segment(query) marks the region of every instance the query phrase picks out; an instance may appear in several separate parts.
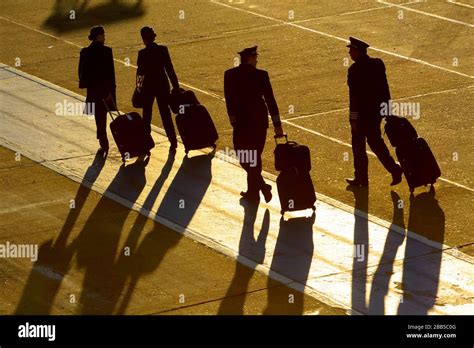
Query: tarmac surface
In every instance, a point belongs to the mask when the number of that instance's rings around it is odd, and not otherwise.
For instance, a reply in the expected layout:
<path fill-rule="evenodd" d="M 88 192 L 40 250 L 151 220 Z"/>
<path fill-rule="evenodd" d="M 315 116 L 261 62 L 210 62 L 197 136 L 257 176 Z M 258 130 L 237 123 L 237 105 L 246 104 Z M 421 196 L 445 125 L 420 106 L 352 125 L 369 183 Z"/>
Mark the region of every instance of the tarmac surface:
<path fill-rule="evenodd" d="M 96 24 L 105 24 L 108 45 L 114 49 L 120 110 L 131 110 L 130 99 L 134 88 L 136 55 L 142 45 L 138 32 L 142 25 L 152 25 L 158 33 L 158 41 L 168 46 L 182 87 L 193 89 L 212 114 L 220 135 L 218 152 L 231 147 L 231 131 L 223 99 L 223 72 L 234 64 L 237 50 L 257 44 L 260 52 L 259 67 L 269 71 L 286 130 L 292 139 L 309 146 L 312 152 L 313 178 L 318 195 L 345 211 L 352 207 L 370 214 L 372 220 L 385 226 L 377 246 L 369 246 L 389 259 L 388 265 L 403 265 L 403 260 L 419 253 L 403 247 L 403 242 L 389 234 L 391 224 L 407 228 L 414 239 L 438 250 L 440 246 L 466 263 L 474 253 L 473 214 L 473 185 L 472 120 L 474 60 L 471 53 L 473 44 L 473 3 L 466 0 L 458 2 L 348 1 L 299 2 L 283 1 L 274 2 L 238 0 L 220 1 L 147 1 L 139 2 L 93 1 L 7 1 L 0 3 L 1 62 L 65 88 L 74 97 L 85 92 L 77 88 L 77 64 L 80 47 L 88 44 L 86 39 L 89 27 Z M 352 159 L 348 121 L 346 74 L 350 61 L 345 43 L 349 35 L 362 38 L 372 44 L 368 54 L 384 59 L 393 99 L 420 103 L 421 117 L 412 121 L 421 136 L 427 140 L 439 162 L 443 175 L 436 185 L 435 199 L 423 188 L 418 189 L 411 200 L 405 180 L 391 192 L 390 177 L 372 156 L 370 162 L 370 189 L 363 197 L 345 189 L 344 178 L 352 175 Z M 23 123 L 12 117 L 11 100 L 28 99 L 28 89 L 18 91 L 10 87 L 2 93 L 2 133 L 2 143 L 10 133 L 8 148 L 29 150 L 34 161 L 51 160 L 46 154 L 51 149 L 40 146 L 45 138 L 53 145 L 57 135 L 41 117 L 36 124 L 29 120 Z M 68 148 L 59 158 L 83 158 L 84 162 L 73 168 L 75 182 L 81 182 L 95 152 L 94 138 L 76 130 L 66 135 Z M 436 251 L 434 264 L 421 273 L 428 273 L 433 281 L 425 294 L 438 305 L 423 301 L 421 307 L 408 306 L 408 310 L 437 312 L 447 293 L 436 293 L 444 277 L 444 255 Z M 361 300 L 350 299 L 350 291 L 356 287 L 361 298 L 370 293 L 364 286 L 346 279 L 340 296 L 329 295 L 338 308 L 348 306 L 365 313 L 371 307 Z M 264 166 L 269 176 L 276 173 L 273 167 L 273 141 L 269 135 L 264 157 Z M 159 173 L 167 158 L 155 151 L 145 173 Z M 394 276 L 383 276 L 382 289 L 400 289 L 406 282 Z M 460 299 L 472 299 L 472 284 L 469 277 L 461 284 L 448 276 L 447 282 L 466 289 Z M 22 130 L 37 131 L 45 128 L 36 142 L 20 143 Z M 446 307 L 440 311 L 473 313 L 461 303 Z M 53 103 L 40 106 L 41 114 L 54 115 L 54 103 L 64 100 L 62 96 Z M 347 239 L 353 244 L 364 244 L 369 236 L 362 233 Z M 375 271 L 384 257 L 377 256 L 366 265 Z M 395 214 L 393 198 L 401 199 L 405 208 Z M 395 297 L 391 296 L 385 312 L 397 311 Z M 12 225 L 3 224 L 13 218 L 1 218 L 1 226 L 8 226 L 7 237 L 11 236 Z M 370 271 L 360 271 L 364 284 L 369 284 Z M 270 231 L 278 225 L 270 210 Z M 386 251 L 383 246 L 384 241 L 399 246 Z M 157 126 L 162 125 L 155 106 L 154 121 Z M 346 244 L 343 254 L 353 261 Z M 14 197 L 9 195 L 8 209 L 12 209 Z M 156 157 L 160 158 L 161 164 L 152 170 Z M 39 236 L 42 242 L 57 235 Z M 240 209 L 241 224 L 243 208 L 236 203 L 233 209 Z M 264 216 L 259 213 L 256 218 L 256 227 Z M 239 191 L 244 185 L 236 182 L 235 190 Z M 70 9 L 75 9 L 75 19 L 70 18 Z M 380 281 L 383 268 L 374 277 Z M 356 230 L 348 224 L 346 233 Z M 346 271 L 354 268 L 346 261 Z M 235 238 L 242 236 L 241 226 Z M 315 227 L 321 216 L 317 213 Z"/>
<path fill-rule="evenodd" d="M 106 160 L 94 153 L 97 146 L 93 119 L 83 115 L 52 114 L 46 111 L 59 101 L 65 105 L 83 104 L 82 97 L 64 89 L 6 66 L 2 66 L 0 77 L 2 98 L 11 111 L 1 113 L 5 120 L 0 127 L 2 145 L 16 152 L 3 152 L 17 160 L 25 156 L 46 167 L 81 184 L 76 193 L 68 195 L 60 188 L 48 191 L 49 200 L 43 197 L 44 187 L 20 172 L 48 171 L 28 161 L 26 165 L 6 166 L 4 184 L 8 204 L 2 211 L 3 231 L 1 235 L 5 243 L 39 244 L 39 256 L 27 278 L 9 275 L 12 269 L 23 269 L 30 260 L 7 258 L 5 279 L 13 288 L 5 288 L 8 304 L 12 309 L 20 292 L 12 290 L 25 284 L 14 313 L 43 313 L 67 311 L 63 301 L 72 295 L 79 305 L 70 309 L 72 313 L 97 314 L 134 312 L 157 313 L 192 307 L 190 313 L 210 313 L 219 301 L 219 313 L 232 313 L 245 307 L 234 304 L 236 294 L 244 304 L 254 272 L 265 274 L 275 287 L 267 283 L 267 306 L 261 313 L 376 314 L 472 314 L 473 274 L 472 258 L 449 246 L 431 241 L 410 231 L 410 227 L 424 222 L 417 212 L 427 206 L 432 209 L 431 224 L 443 228 L 444 216 L 433 193 L 420 194 L 410 202 L 408 232 L 404 228 L 398 194 L 393 192 L 393 220 L 389 223 L 365 213 L 368 190 L 354 190 L 356 210 L 319 193 L 316 213 L 288 214 L 281 218 L 277 196 L 268 204 L 249 204 L 239 199 L 239 188 L 246 184 L 244 172 L 233 160 L 222 153 L 197 152 L 186 158 L 181 145 L 176 154 L 170 155 L 166 139 L 158 128 L 152 133 L 157 145 L 151 157 L 122 165 L 120 155 L 114 146 Z M 224 263 L 235 264 L 234 276 L 224 297 L 212 285 L 227 272 L 220 268 L 220 257 L 211 248 L 238 261 Z M 187 241 L 178 251 L 179 261 L 162 267 L 169 252 L 181 244 L 181 240 Z M 293 291 L 308 294 L 311 309 L 305 310 L 303 297 L 296 304 Z M 210 247 L 206 253 L 204 245 L 188 251 L 190 242 L 184 236 Z M 59 229 L 57 213 L 69 210 L 64 224 Z M 275 177 L 266 174 L 276 193 Z M 195 262 L 197 252 L 210 254 Z M 87 198 L 102 194 L 95 204 Z M 215 306 L 195 307 L 211 301 Z M 21 226 L 24 233 L 12 235 Z M 296 308 L 284 312 L 290 304 Z M 66 179 L 64 185 L 75 186 Z M 129 209 L 119 208 L 115 201 Z M 180 275 L 183 262 L 185 274 Z M 51 225 L 50 214 L 56 222 Z"/>

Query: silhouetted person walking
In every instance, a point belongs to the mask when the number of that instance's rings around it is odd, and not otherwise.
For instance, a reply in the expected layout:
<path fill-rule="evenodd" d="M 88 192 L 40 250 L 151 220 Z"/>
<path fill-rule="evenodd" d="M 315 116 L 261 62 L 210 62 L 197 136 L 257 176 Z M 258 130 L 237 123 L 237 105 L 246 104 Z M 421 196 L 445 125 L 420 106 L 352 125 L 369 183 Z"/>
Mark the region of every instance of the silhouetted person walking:
<path fill-rule="evenodd" d="M 355 179 L 345 179 L 350 185 L 363 186 L 368 186 L 368 159 L 366 151 L 366 140 L 372 150 L 386 169 L 392 174 L 392 185 L 400 184 L 402 177 L 402 169 L 396 164 L 382 138 L 380 126 L 382 118 L 380 114 L 381 103 L 388 103 L 391 98 L 383 61 L 377 58 L 372 58 L 367 55 L 367 43 L 351 37 L 349 47 L 349 53 L 354 62 L 348 72 L 348 81 L 350 100 L 350 120 L 355 172 Z"/>
<path fill-rule="evenodd" d="M 153 103 L 156 98 L 163 125 L 170 144 L 170 150 L 175 150 L 177 146 L 176 134 L 169 107 L 170 88 L 168 78 L 171 82 L 173 89 L 179 89 L 179 84 L 178 79 L 175 73 L 167 47 L 154 43 L 156 35 L 151 27 L 143 27 L 141 30 L 141 36 L 146 47 L 139 51 L 137 63 L 138 67 L 137 72 L 137 79 L 143 81 L 142 86 L 142 92 L 144 97 L 143 117 L 151 133 L 151 124 Z"/>
<path fill-rule="evenodd" d="M 261 155 L 265 144 L 267 129 L 269 125 L 268 114 L 269 109 L 276 135 L 283 135 L 278 107 L 273 94 L 268 72 L 256 68 L 258 61 L 257 45 L 239 52 L 241 59 L 241 64 L 237 67 L 227 70 L 224 77 L 224 88 L 227 110 L 233 129 L 233 139 L 234 147 L 239 155 L 239 161 L 241 165 L 247 172 L 247 192 L 240 192 L 244 198 L 255 201 L 259 199 L 259 193 L 261 190 L 267 203 L 272 199 L 271 186 L 265 183 L 261 173 L 262 169 Z"/>
<path fill-rule="evenodd" d="M 89 46 L 82 49 L 80 53 L 79 69 L 79 88 L 87 88 L 86 107 L 87 110 L 94 110 L 97 132 L 97 139 L 99 139 L 99 143 L 102 150 L 107 154 L 109 147 L 109 143 L 107 138 L 106 125 L 107 110 L 104 104 L 104 99 L 109 103 L 111 110 L 113 105 L 116 105 L 115 99 L 115 91 L 116 87 L 113 54 L 111 48 L 104 45 L 105 39 L 105 32 L 102 26 L 91 27 L 89 38 L 92 42 Z M 91 108 L 92 104 L 95 107 Z"/>

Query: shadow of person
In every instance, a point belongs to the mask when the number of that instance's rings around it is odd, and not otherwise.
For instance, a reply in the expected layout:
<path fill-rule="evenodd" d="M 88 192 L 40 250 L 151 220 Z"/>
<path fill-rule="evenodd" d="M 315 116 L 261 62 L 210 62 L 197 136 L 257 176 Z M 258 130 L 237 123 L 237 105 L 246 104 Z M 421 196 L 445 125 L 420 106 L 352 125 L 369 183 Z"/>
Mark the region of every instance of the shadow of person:
<path fill-rule="evenodd" d="M 146 234 L 133 255 L 129 260 L 128 268 L 130 280 L 121 304 L 118 309 L 119 314 L 125 313 L 139 280 L 143 275 L 153 273 L 158 268 L 168 251 L 179 243 L 185 230 L 199 207 L 212 180 L 211 164 L 215 151 L 206 155 L 195 156 L 191 158 L 185 156 L 180 167 L 172 181 L 157 210 L 157 215 L 174 223 L 181 229 L 180 233 L 172 233 L 155 222 L 152 230 Z"/>
<path fill-rule="evenodd" d="M 95 25 L 99 22 L 104 24 L 122 21 L 137 17 L 142 17 L 145 13 L 143 6 L 143 0 L 128 1 L 118 0 L 113 0 L 103 3 L 99 3 L 86 0 L 56 0 L 52 11 L 48 18 L 42 24 L 42 28 L 48 28 L 53 30 L 57 33 L 61 33 L 78 30 L 85 28 L 89 28 Z"/>
<path fill-rule="evenodd" d="M 412 238 L 407 238 L 404 257 L 402 283 L 403 297 L 398 309 L 398 314 L 407 314 L 426 315 L 429 311 L 436 303 L 442 257 L 442 251 L 436 248 L 431 247 Z M 440 244 L 444 243 L 445 223 L 445 215 L 436 198 L 434 189 L 432 186 L 430 191 L 422 193 L 416 196 L 410 195 L 410 207 L 408 223 L 408 230 L 414 232 Z"/>
<path fill-rule="evenodd" d="M 308 279 L 314 253 L 313 230 L 316 214 L 314 213 L 309 217 L 293 218 L 289 220 L 285 221 L 282 215 L 280 222 L 280 226 L 270 270 L 278 273 L 288 278 L 304 287 Z M 281 283 L 268 278 L 268 295 L 267 306 L 263 314 L 282 314 L 295 315 L 304 313 L 304 294 L 296 290 L 288 293 Z"/>
<path fill-rule="evenodd" d="M 38 258 L 33 267 L 26 282 L 23 292 L 15 311 L 15 314 L 26 314 L 31 315 L 50 314 L 54 302 L 63 280 L 71 265 L 71 261 L 75 251 L 75 243 L 67 244 L 70 236 L 81 213 L 91 191 L 90 186 L 95 182 L 103 168 L 105 161 L 103 153 L 98 150 L 91 164 L 87 169 L 73 201 L 74 205 L 68 214 L 59 234 L 55 240 L 50 240 L 43 244 L 39 247 Z"/>
<path fill-rule="evenodd" d="M 369 193 L 368 187 L 355 187 L 349 185 L 346 189 L 354 194 L 355 201 L 354 212 L 354 247 L 352 271 L 351 296 L 351 308 L 360 312 L 366 313 L 366 292 L 367 270 L 369 244 L 368 225 L 368 215 Z"/>
<path fill-rule="evenodd" d="M 382 256 L 373 277 L 368 310 L 368 314 L 381 315 L 385 314 L 385 298 L 388 294 L 391 276 L 393 273 L 393 268 L 397 253 L 405 238 L 405 235 L 395 229 L 405 230 L 404 215 L 403 205 L 400 205 L 400 197 L 397 192 L 391 191 L 391 197 L 393 205 L 393 213 L 392 222 L 387 235 Z"/>
<path fill-rule="evenodd" d="M 149 219 L 148 216 L 151 211 L 162 188 L 172 169 L 175 158 L 175 152 L 169 152 L 167 160 L 161 171 L 161 172 L 155 183 L 147 196 L 128 235 L 127 240 L 124 242 L 122 250 L 114 267 L 120 279 L 122 279 L 121 284 L 123 284 L 131 275 L 137 273 L 134 269 L 136 262 L 133 257 L 137 251 L 137 244 L 140 237 L 145 228 L 146 223 Z M 117 309 L 116 314 L 124 314 L 133 292 L 134 285 L 129 285 L 126 291 L 126 293 Z M 139 281 L 133 277 L 132 283 Z"/>
<path fill-rule="evenodd" d="M 266 209 L 264 215 L 261 227 L 256 239 L 254 235 L 254 227 L 259 206 L 258 202 L 252 202 L 243 198 L 239 201 L 244 210 L 244 216 L 239 246 L 239 253 L 233 278 L 224 298 L 219 307 L 218 314 L 227 315 L 233 315 L 244 314 L 244 308 L 246 296 L 251 279 L 255 272 L 255 268 L 243 264 L 244 260 L 249 259 L 258 264 L 262 264 L 265 258 L 265 247 L 266 239 L 269 231 L 270 217 L 269 209 Z"/>
<path fill-rule="evenodd" d="M 180 167 L 172 181 L 157 211 L 157 214 L 181 226 L 183 229 L 187 227 L 201 203 L 212 179 L 211 166 L 212 159 L 214 159 L 215 149 L 209 154 L 190 157 L 185 156 Z"/>
<path fill-rule="evenodd" d="M 127 226 L 125 225 L 131 209 L 125 209 L 116 202 L 106 197 L 110 194 L 115 194 L 132 204 L 136 201 L 146 184 L 145 169 L 148 161 L 138 161 L 129 165 L 122 165 L 117 174 L 108 187 L 87 220 L 77 239 L 77 262 L 79 268 L 85 268 L 85 273 L 80 301 L 81 307 L 79 311 L 83 314 L 112 314 L 124 285 L 124 280 L 114 267 L 116 255 L 119 251 L 118 246 L 122 231 Z"/>

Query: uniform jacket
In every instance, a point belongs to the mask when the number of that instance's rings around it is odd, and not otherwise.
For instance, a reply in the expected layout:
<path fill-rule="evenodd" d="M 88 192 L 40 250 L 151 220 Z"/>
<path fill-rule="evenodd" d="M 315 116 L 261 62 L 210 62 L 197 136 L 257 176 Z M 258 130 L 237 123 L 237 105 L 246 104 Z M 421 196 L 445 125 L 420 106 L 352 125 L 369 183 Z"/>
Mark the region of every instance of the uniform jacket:
<path fill-rule="evenodd" d="M 87 102 L 99 101 L 104 98 L 110 93 L 115 94 L 115 78 L 114 63 L 112 49 L 99 42 L 92 42 L 89 46 L 82 49 L 80 53 L 80 57 L 78 70 L 79 76 L 79 88 L 87 88 Z"/>
<path fill-rule="evenodd" d="M 244 128 L 251 129 L 255 127 L 260 129 L 261 127 L 266 129 L 268 126 L 268 112 L 269 110 L 274 126 L 280 126 L 279 110 L 276 102 L 274 96 L 268 73 L 264 70 L 257 69 L 249 64 L 242 64 L 237 67 L 227 70 L 224 76 L 224 90 L 227 110 L 231 123 L 239 128 Z"/>
<path fill-rule="evenodd" d="M 388 102 L 390 99 L 390 93 L 385 71 L 384 62 L 380 59 L 366 56 L 352 64 L 348 71 L 348 81 L 350 101 L 350 119 L 360 119 L 367 122 L 374 121 L 380 121 L 380 111 L 382 102 Z"/>
<path fill-rule="evenodd" d="M 168 50 L 166 46 L 159 45 L 155 43 L 152 43 L 139 51 L 137 62 L 138 67 L 137 72 L 137 76 L 144 76 L 143 91 L 145 94 L 153 92 L 156 93 L 169 94 L 170 89 L 168 77 L 172 84 L 173 88 L 179 88 L 178 79 L 174 70 Z"/>

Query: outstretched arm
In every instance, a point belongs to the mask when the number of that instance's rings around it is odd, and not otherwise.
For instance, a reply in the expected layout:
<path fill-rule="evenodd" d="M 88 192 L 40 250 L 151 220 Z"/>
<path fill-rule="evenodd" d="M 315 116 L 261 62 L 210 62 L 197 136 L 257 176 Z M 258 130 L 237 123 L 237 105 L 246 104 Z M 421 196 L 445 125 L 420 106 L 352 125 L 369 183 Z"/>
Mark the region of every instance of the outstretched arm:
<path fill-rule="evenodd" d="M 174 89 L 178 89 L 179 88 L 179 84 L 177 76 L 174 70 L 174 68 L 169 53 L 168 48 L 165 47 L 165 69 Z"/>
<path fill-rule="evenodd" d="M 279 135 L 283 134 L 282 124 L 280 118 L 279 109 L 275 99 L 272 87 L 270 81 L 268 73 L 265 73 L 264 78 L 264 98 L 270 113 L 273 125 L 275 130 L 275 134 Z"/>

